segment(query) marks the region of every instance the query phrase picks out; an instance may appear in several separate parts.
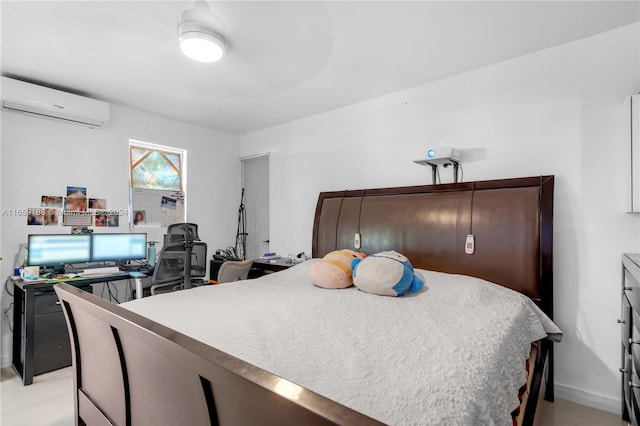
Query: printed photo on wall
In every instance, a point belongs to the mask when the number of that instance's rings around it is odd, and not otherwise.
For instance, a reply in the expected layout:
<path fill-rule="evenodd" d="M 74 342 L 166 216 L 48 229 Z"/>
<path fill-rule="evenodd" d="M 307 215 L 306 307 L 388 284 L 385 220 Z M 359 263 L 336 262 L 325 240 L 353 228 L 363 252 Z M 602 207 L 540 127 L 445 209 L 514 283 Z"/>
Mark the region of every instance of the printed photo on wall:
<path fill-rule="evenodd" d="M 89 209 L 102 210 L 107 208 L 107 206 L 106 199 L 102 199 L 90 198 L 89 201 Z"/>
<path fill-rule="evenodd" d="M 34 225 L 39 226 L 43 225 L 44 221 L 44 209 L 38 208 L 40 209 L 28 209 L 27 221 L 27 225 Z"/>
<path fill-rule="evenodd" d="M 66 193 L 67 198 L 87 198 L 87 191 L 86 187 L 68 186 L 67 187 L 67 195 Z"/>
<path fill-rule="evenodd" d="M 108 225 L 108 215 L 104 212 L 97 211 L 95 215 L 94 226 L 99 227 L 107 227 Z"/>
<path fill-rule="evenodd" d="M 170 199 L 168 197 L 164 196 L 162 196 L 161 201 L 161 208 L 167 208 Z"/>
<path fill-rule="evenodd" d="M 43 207 L 56 208 L 60 209 L 64 206 L 62 205 L 63 201 L 63 197 L 59 196 L 47 196 L 43 195 L 42 197 L 41 195 L 41 206 Z"/>
<path fill-rule="evenodd" d="M 115 214 L 111 214 L 113 215 L 108 215 L 108 227 L 118 227 L 119 225 L 119 216 Z"/>
<path fill-rule="evenodd" d="M 161 200 L 161 208 L 165 208 L 176 209 L 176 205 L 177 201 L 178 200 L 164 196 L 163 196 Z"/>
<path fill-rule="evenodd" d="M 145 216 L 146 218 L 145 211 L 143 210 L 139 210 L 134 212 L 133 224 L 136 225 L 144 225 L 146 222 Z"/>
<path fill-rule="evenodd" d="M 67 195 L 65 199 L 65 210 L 70 211 L 86 211 L 88 206 L 87 205 L 87 192 L 86 187 L 67 186 Z"/>
<path fill-rule="evenodd" d="M 65 210 L 68 211 L 86 211 L 87 209 L 87 199 L 85 198 L 72 198 L 66 197 L 65 200 Z"/>
<path fill-rule="evenodd" d="M 48 208 L 44 209 L 44 225 L 48 226 L 57 225 L 59 224 L 58 217 L 59 213 L 59 209 L 55 208 Z"/>

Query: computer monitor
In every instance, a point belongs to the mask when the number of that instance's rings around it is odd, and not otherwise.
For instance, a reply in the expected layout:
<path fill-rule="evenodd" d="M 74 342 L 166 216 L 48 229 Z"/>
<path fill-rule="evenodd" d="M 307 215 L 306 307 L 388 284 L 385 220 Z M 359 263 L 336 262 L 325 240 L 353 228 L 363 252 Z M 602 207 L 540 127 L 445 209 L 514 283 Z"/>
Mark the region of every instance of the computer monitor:
<path fill-rule="evenodd" d="M 114 261 L 118 262 L 123 261 L 146 259 L 147 233 L 94 233 L 90 235 L 92 239 L 91 246 L 91 261 L 95 262 Z"/>
<path fill-rule="evenodd" d="M 68 264 L 89 262 L 91 258 L 91 236 L 88 234 L 69 234 L 65 235 L 47 234 L 30 234 L 28 237 L 27 250 L 27 265 L 31 266 L 52 267 L 59 267 Z"/>

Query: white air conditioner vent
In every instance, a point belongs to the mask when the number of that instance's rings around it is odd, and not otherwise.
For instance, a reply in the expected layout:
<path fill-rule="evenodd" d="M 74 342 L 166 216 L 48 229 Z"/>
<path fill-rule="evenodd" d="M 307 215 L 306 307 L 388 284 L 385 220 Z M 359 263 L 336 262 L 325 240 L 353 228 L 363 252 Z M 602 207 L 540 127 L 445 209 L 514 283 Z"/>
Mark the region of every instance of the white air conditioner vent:
<path fill-rule="evenodd" d="M 109 120 L 109 103 L 33 84 L 5 77 L 2 77 L 0 91 L 3 109 L 29 114 L 51 119 L 61 120 L 94 128 L 103 127 Z"/>

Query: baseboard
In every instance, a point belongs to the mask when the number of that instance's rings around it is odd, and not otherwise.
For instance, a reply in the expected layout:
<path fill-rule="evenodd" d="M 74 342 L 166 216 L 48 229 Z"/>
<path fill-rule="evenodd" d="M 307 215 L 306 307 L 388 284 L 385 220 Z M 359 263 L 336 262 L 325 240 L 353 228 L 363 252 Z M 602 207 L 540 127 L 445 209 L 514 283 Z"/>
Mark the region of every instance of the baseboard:
<path fill-rule="evenodd" d="M 590 407 L 620 415 L 621 415 L 621 399 L 618 399 L 592 393 L 562 385 L 555 384 L 554 388 L 555 392 L 555 397 Z"/>

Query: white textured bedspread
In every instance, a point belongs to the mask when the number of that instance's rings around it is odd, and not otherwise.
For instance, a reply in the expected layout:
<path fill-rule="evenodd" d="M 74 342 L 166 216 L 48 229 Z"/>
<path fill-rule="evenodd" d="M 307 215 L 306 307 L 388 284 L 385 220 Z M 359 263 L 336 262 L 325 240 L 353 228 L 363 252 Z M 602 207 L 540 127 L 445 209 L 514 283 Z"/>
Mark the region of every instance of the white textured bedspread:
<path fill-rule="evenodd" d="M 426 285 L 422 291 L 397 298 L 368 294 L 355 289 L 331 290 L 314 287 L 308 277 L 308 270 L 315 259 L 283 271 L 254 280 L 204 287 L 132 301 L 122 306 L 339 402 L 388 424 L 403 425 L 512 425 L 510 412 L 518 406 L 517 391 L 525 381 L 524 365 L 532 342 L 551 334 L 558 341 L 562 333 L 528 298 L 518 293 L 476 278 L 419 270 Z"/>

